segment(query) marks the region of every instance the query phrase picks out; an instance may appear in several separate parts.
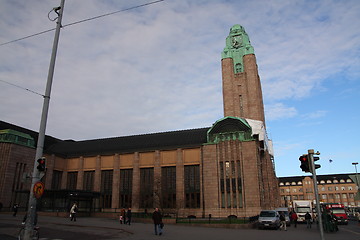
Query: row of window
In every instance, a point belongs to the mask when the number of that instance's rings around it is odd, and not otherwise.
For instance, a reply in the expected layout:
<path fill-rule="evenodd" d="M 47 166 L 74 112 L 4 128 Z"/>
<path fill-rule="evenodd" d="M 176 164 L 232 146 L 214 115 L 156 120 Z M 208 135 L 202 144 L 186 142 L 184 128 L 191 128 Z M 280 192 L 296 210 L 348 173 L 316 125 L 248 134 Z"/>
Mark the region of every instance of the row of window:
<path fill-rule="evenodd" d="M 140 168 L 140 189 L 139 204 L 140 208 L 154 208 L 154 195 L 161 201 L 160 203 L 162 208 L 176 208 L 176 167 L 161 167 L 161 178 L 156 180 L 154 178 L 154 168 Z M 185 208 L 200 208 L 200 170 L 199 165 L 191 165 L 187 166 L 184 166 L 184 176 Z M 132 205 L 133 169 L 120 169 L 120 175 L 119 198 L 119 206 L 128 207 Z M 100 191 L 101 195 L 100 203 L 103 208 L 111 208 L 112 204 L 113 176 L 113 170 L 101 170 L 101 187 Z M 94 189 L 95 171 L 84 171 L 83 178 L 83 184 L 82 189 L 88 191 L 93 191 Z M 66 188 L 70 190 L 76 190 L 78 178 L 78 172 L 68 172 L 67 177 Z M 56 190 L 61 189 L 62 171 L 54 171 L 52 182 L 52 189 Z M 162 186 L 160 191 L 157 186 Z M 155 183 L 154 181 L 161 181 Z"/>
<path fill-rule="evenodd" d="M 319 184 L 325 184 L 342 183 L 351 183 L 354 182 L 350 179 L 345 179 L 347 180 L 341 179 L 339 180 L 335 179 L 333 180 L 323 180 L 316 182 Z M 302 181 L 297 181 L 299 182 L 292 181 L 294 182 L 280 182 L 279 186 L 299 185 L 303 185 L 303 183 Z M 304 183 L 307 184 L 313 184 L 312 181 L 305 181 Z"/>
<path fill-rule="evenodd" d="M 325 200 L 328 199 L 354 199 L 355 195 L 354 193 L 351 193 L 347 194 L 319 194 L 319 199 Z M 283 196 L 283 199 L 286 200 L 305 200 L 304 195 L 286 195 L 288 196 Z M 310 199 L 315 197 L 314 196 L 310 196 L 306 198 L 306 199 Z"/>
<path fill-rule="evenodd" d="M 334 188 L 330 186 L 326 188 L 324 187 L 319 188 L 319 191 L 334 191 L 332 190 L 339 191 L 352 191 L 353 189 L 353 187 L 352 186 L 344 187 L 344 186 L 340 188 L 341 187 L 334 187 Z M 285 189 L 282 188 L 281 191 L 281 193 L 285 193 L 285 192 L 289 193 L 290 191 L 294 193 L 299 192 L 303 192 L 303 188 L 298 188 L 300 189 L 293 188 L 290 190 L 289 188 Z M 313 192 L 313 189 L 306 189 L 306 192 Z"/>

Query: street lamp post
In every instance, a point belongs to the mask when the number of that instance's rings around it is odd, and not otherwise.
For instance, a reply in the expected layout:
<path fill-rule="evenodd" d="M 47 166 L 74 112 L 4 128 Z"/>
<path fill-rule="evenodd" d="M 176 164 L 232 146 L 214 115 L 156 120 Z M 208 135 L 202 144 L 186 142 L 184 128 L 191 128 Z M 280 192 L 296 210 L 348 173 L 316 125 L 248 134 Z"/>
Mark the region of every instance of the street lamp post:
<path fill-rule="evenodd" d="M 355 166 L 356 176 L 356 182 L 358 189 L 359 187 L 358 177 L 357 168 L 358 162 L 354 162 L 351 164 Z"/>
<path fill-rule="evenodd" d="M 356 176 L 355 174 L 356 180 L 356 184 L 357 188 L 356 195 L 354 200 L 356 206 L 356 198 L 359 193 L 358 194 L 359 190 L 359 186 L 358 175 L 357 168 L 358 162 L 354 162 L 351 164 L 355 166 L 355 168 Z"/>

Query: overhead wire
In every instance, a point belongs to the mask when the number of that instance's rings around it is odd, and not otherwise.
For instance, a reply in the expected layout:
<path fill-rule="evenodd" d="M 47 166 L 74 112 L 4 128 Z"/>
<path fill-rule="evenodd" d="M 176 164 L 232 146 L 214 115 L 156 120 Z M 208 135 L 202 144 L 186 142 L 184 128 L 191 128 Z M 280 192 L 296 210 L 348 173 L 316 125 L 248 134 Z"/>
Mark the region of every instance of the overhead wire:
<path fill-rule="evenodd" d="M 34 91 L 27 88 L 22 87 L 18 85 L 5 81 L 1 79 L 0 80 L 0 81 L 5 83 L 16 87 L 22 89 L 33 93 L 39 95 L 43 97 L 45 97 L 45 95 L 39 93 Z"/>
<path fill-rule="evenodd" d="M 131 10 L 142 7 L 165 1 L 166 0 L 158 0 L 156 1 L 155 1 L 147 3 L 132 7 L 120 10 L 119 10 L 105 14 L 81 20 L 71 23 L 63 25 L 62 24 L 62 28 L 74 25 L 85 22 L 100 18 L 104 17 L 118 13 Z M 12 43 L 19 41 L 36 36 L 52 31 L 53 31 L 57 28 L 53 28 L 44 31 L 27 36 L 21 38 L 6 42 L 0 44 L 0 46 L 6 45 Z"/>
<path fill-rule="evenodd" d="M 85 22 L 104 17 L 118 13 L 131 10 L 149 5 L 164 1 L 166 0 L 158 0 L 156 1 L 155 1 L 136 6 L 116 11 L 110 13 L 104 14 L 97 16 L 78 21 L 71 23 L 63 25 L 62 28 L 66 27 Z M 57 28 L 53 28 L 44 31 L 27 36 L 24 37 L 0 44 L 0 47 L 4 45 L 5 45 L 19 41 L 36 36 L 55 30 Z M 0 79 L 0 81 L 5 83 L 22 89 L 44 97 L 46 96 L 44 95 L 36 92 L 27 88 L 22 87 L 18 85 L 5 81 Z M 56 20 L 58 18 L 52 19 L 50 19 L 49 15 L 51 11 L 50 11 L 48 15 L 48 18 L 52 21 Z M 55 7 L 54 9 L 51 10 L 55 10 Z"/>

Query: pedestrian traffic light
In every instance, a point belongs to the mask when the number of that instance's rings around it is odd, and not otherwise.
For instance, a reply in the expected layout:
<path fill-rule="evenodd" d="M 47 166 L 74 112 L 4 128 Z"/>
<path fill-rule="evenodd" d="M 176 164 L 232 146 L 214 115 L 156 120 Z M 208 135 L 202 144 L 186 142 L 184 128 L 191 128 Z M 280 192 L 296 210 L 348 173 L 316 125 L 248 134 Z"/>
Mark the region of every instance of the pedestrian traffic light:
<path fill-rule="evenodd" d="M 306 172 L 310 172 L 310 168 L 309 163 L 308 155 L 303 155 L 299 157 L 299 161 L 301 162 L 300 169 L 301 167 L 302 171 Z"/>
<path fill-rule="evenodd" d="M 314 162 L 320 160 L 320 158 L 318 157 L 313 156 L 315 157 L 313 157 L 314 163 L 316 163 Z M 317 169 L 321 167 L 321 166 L 322 165 L 318 164 L 314 164 L 315 169 Z"/>
<path fill-rule="evenodd" d="M 38 164 L 37 168 L 40 172 L 44 172 L 46 169 L 46 160 L 43 156 L 42 158 L 40 158 L 37 160 Z"/>

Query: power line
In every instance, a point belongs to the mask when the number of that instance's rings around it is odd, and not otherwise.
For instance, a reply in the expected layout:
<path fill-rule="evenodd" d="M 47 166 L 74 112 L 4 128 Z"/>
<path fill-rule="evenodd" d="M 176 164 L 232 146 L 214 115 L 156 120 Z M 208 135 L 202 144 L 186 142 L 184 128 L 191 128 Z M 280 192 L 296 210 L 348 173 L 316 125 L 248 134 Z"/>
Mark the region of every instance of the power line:
<path fill-rule="evenodd" d="M 65 27 L 73 25 L 84 22 L 92 20 L 103 17 L 115 14 L 121 12 L 127 11 L 142 7 L 164 1 L 165 0 L 160 0 L 156 1 L 140 5 L 117 11 L 105 14 L 90 18 L 82 20 L 68 24 L 62 26 Z"/>
<path fill-rule="evenodd" d="M 39 95 L 43 97 L 45 97 L 44 95 L 36 92 L 27 88 L 22 87 L 18 85 L 5 81 L 0 79 L 0 81 L 5 83 L 16 87 L 22 89 L 33 93 Z"/>
<path fill-rule="evenodd" d="M 48 30 L 47 30 L 34 34 L 24 37 L 14 40 L 0 44 L 0 46 L 1 46 L 15 42 L 29 38 L 39 35 L 55 30 L 55 28 L 53 28 Z"/>
<path fill-rule="evenodd" d="M 120 10 L 105 14 L 89 18 L 75 22 L 63 25 L 62 28 L 66 27 L 89 21 L 100 18 L 104 17 L 118 13 L 135 9 L 146 6 L 161 2 L 166 0 L 158 0 L 156 1 L 155 1 L 132 7 L 125 9 Z M 23 40 L 29 38 L 39 35 L 55 30 L 55 28 L 53 28 L 48 30 L 47 30 L 34 34 L 24 37 L 0 44 L 0 46 L 6 45 L 12 43 Z"/>

